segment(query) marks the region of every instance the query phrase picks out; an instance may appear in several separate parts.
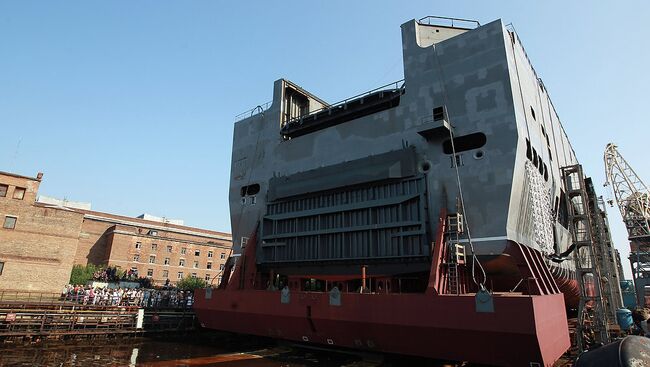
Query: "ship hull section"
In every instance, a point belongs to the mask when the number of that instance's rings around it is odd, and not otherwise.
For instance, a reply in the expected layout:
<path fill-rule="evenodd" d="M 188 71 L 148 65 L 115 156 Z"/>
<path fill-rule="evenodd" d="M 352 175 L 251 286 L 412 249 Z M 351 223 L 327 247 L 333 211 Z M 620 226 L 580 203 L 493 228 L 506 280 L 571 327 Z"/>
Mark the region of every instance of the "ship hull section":
<path fill-rule="evenodd" d="M 550 365 L 570 347 L 563 295 L 557 294 L 540 296 L 494 295 L 494 312 L 476 312 L 475 296 L 471 295 L 381 294 L 341 294 L 341 305 L 330 305 L 330 294 L 315 292 L 291 292 L 288 303 L 282 303 L 281 292 L 252 290 L 215 290 L 207 300 L 204 293 L 197 294 L 195 309 L 204 327 L 232 332 L 271 337 L 301 342 L 450 360 L 461 360 L 494 365 L 528 365 L 532 362 Z"/>

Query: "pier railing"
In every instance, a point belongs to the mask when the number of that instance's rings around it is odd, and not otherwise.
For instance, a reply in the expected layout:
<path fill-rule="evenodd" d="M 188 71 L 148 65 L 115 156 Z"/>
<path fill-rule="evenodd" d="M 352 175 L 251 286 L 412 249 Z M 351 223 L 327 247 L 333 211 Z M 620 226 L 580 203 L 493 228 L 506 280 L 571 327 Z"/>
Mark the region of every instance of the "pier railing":
<path fill-rule="evenodd" d="M 80 305 L 91 307 L 129 307 L 151 309 L 191 309 L 193 304 L 193 298 L 188 298 L 179 299 L 170 297 L 170 292 L 160 291 L 160 297 L 157 292 L 155 297 L 146 298 L 140 301 L 133 299 L 121 299 L 117 302 L 110 298 L 108 301 L 94 302 L 92 298 L 89 298 L 84 295 L 36 292 L 20 291 L 6 291 L 0 291 L 0 305 L 13 304 L 44 305 L 63 305 L 67 304 Z"/>
<path fill-rule="evenodd" d="M 13 338 L 36 337 L 52 337 L 67 336 L 132 334 L 155 332 L 171 332 L 191 330 L 197 327 L 196 314 L 189 308 L 156 308 L 144 309 L 138 306 L 108 305 L 91 305 L 69 301 L 59 301 L 60 295 L 54 296 L 50 295 L 24 292 L 5 292 L 0 294 L 0 342 Z"/>
<path fill-rule="evenodd" d="M 22 309 L 16 310 L 0 308 L 0 337 L 62 335 L 71 334 L 76 335 L 132 333 L 137 331 L 138 311 L 130 308 L 116 308 L 109 310 L 93 310 L 81 309 L 71 306 L 66 308 L 62 307 L 54 309 Z"/>
<path fill-rule="evenodd" d="M 0 303 L 5 303 L 9 302 L 14 303 L 30 303 L 47 304 L 60 303 L 66 300 L 58 293 L 31 292 L 25 291 L 4 291 L 0 291 Z M 71 298 L 70 302 L 74 302 Z"/>

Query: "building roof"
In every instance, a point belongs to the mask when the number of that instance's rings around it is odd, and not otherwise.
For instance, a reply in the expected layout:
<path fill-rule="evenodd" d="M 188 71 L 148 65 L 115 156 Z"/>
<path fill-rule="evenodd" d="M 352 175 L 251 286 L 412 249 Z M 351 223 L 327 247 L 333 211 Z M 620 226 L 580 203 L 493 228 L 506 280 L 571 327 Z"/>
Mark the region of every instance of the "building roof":
<path fill-rule="evenodd" d="M 131 217 L 90 210 L 90 203 L 79 203 L 40 196 L 34 205 L 46 208 L 70 211 L 83 214 L 85 219 L 101 221 L 129 226 L 136 226 L 151 229 L 203 237 L 217 240 L 228 241 L 232 241 L 232 236 L 228 233 L 187 226 L 183 225 L 181 220 L 166 220 L 152 216 L 143 214 L 143 218 Z M 2 175 L 30 180 L 40 182 L 42 178 L 43 174 L 39 172 L 36 178 L 32 177 L 24 176 L 8 172 L 0 171 L 0 175 Z"/>
<path fill-rule="evenodd" d="M 190 234 L 199 235 L 206 237 L 213 237 L 216 239 L 231 241 L 232 237 L 230 233 L 221 232 L 199 228 L 154 221 L 138 218 L 88 210 L 76 209 L 76 211 L 84 213 L 85 217 L 90 219 L 97 220 L 107 221 L 125 225 L 140 226 L 151 229 Z"/>
<path fill-rule="evenodd" d="M 232 241 L 232 236 L 228 233 L 187 226 L 148 220 L 140 218 L 132 217 L 76 208 L 64 208 L 69 210 L 84 214 L 84 219 L 94 220 L 130 226 L 136 226 L 150 229 L 191 235 L 225 241 Z M 46 207 L 52 207 L 51 205 L 40 203 L 36 203 L 36 205 Z"/>
<path fill-rule="evenodd" d="M 184 226 L 184 220 L 180 219 L 172 219 L 164 217 L 160 217 L 152 215 L 148 213 L 144 213 L 136 217 L 138 218 L 162 223 L 173 224 L 177 225 Z M 89 209 L 91 208 L 86 208 Z"/>
<path fill-rule="evenodd" d="M 36 202 L 38 203 L 47 204 L 59 207 L 65 207 L 75 209 L 91 210 L 91 203 L 87 202 L 70 201 L 66 199 L 61 199 L 50 197 L 43 195 L 38 195 Z"/>
<path fill-rule="evenodd" d="M 35 181 L 41 181 L 42 178 L 42 173 L 38 173 L 41 177 L 41 178 L 25 176 L 13 173 L 8 172 L 0 171 L 0 175 L 4 175 L 13 177 L 27 179 Z"/>

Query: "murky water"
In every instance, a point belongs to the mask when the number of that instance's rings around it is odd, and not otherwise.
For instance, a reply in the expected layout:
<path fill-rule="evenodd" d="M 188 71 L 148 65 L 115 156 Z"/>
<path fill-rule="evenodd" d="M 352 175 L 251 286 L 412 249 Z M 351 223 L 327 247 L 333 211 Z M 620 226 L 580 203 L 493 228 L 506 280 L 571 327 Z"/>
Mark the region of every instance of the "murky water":
<path fill-rule="evenodd" d="M 352 367 L 384 367 L 421 365 L 430 366 L 441 366 L 442 364 L 426 361 L 367 354 L 308 349 L 281 343 L 268 339 L 220 333 L 200 333 L 189 336 L 162 336 L 147 338 L 100 339 L 77 341 L 50 341 L 33 345 L 17 344 L 5 344 L 0 346 L 0 366 L 143 366 L 160 367 L 183 366 L 203 366 L 238 367 L 242 366 L 263 367 L 341 366 Z"/>

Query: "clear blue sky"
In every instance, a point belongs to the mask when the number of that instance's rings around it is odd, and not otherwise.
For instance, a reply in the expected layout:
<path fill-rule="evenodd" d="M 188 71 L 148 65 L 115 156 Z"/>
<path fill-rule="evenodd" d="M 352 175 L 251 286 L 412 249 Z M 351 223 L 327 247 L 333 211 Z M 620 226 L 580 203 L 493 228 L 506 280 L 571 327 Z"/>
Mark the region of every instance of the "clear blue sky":
<path fill-rule="evenodd" d="M 476 19 L 483 23 L 499 18 L 514 24 L 539 75 L 543 78 L 581 162 L 599 187 L 604 180 L 602 152 L 606 143 L 613 140 L 646 181 L 650 181 L 648 158 L 648 100 L 650 53 L 647 19 L 650 9 L 648 1 L 612 3 L 585 1 L 504 2 L 428 1 L 266 1 L 244 2 L 206 1 L 0 1 L 0 170 L 34 176 L 39 170 L 45 173 L 41 194 L 91 202 L 95 210 L 134 216 L 144 212 L 186 220 L 186 224 L 225 231 L 230 229 L 227 196 L 233 116 L 271 99 L 272 81 L 285 76 L 328 101 L 333 102 L 402 78 L 400 23 L 429 14 Z M 615 207 L 609 209 L 610 220 L 617 247 L 627 256 L 626 232 Z"/>

